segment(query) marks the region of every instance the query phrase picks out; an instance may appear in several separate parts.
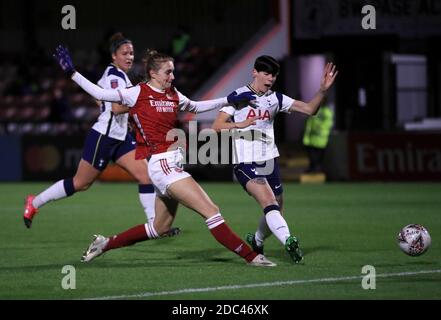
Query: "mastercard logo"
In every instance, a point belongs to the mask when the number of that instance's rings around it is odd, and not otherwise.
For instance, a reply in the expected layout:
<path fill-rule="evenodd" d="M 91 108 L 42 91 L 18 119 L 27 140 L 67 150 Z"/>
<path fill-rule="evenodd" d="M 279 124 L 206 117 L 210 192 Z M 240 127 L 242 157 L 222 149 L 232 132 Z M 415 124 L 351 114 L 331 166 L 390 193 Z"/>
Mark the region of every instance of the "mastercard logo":
<path fill-rule="evenodd" d="M 51 145 L 44 146 L 32 146 L 28 148 L 25 152 L 25 161 L 26 169 L 30 172 L 50 172 L 56 170 L 60 164 L 61 158 L 60 153 L 57 148 Z"/>

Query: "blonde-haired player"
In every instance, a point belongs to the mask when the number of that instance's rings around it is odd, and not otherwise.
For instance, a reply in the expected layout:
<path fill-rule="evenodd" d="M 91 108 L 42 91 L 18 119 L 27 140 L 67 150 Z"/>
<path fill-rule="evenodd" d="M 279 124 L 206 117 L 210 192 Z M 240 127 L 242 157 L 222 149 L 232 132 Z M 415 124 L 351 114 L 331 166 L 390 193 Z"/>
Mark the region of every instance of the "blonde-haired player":
<path fill-rule="evenodd" d="M 155 214 L 154 208 L 155 200 L 155 191 L 148 174 L 145 161 L 135 160 L 135 151 L 136 143 L 128 130 L 128 114 L 118 112 L 123 108 L 120 104 L 100 101 L 101 114 L 90 130 L 85 142 L 81 159 L 74 177 L 60 180 L 36 196 L 28 195 L 25 201 L 24 222 L 29 229 L 38 209 L 49 202 L 62 199 L 71 196 L 76 192 L 88 190 L 101 173 L 107 166 L 110 161 L 114 161 L 118 165 L 128 171 L 139 182 L 139 198 L 148 220 L 153 221 Z M 127 74 L 132 67 L 134 59 L 134 49 L 132 41 L 128 39 L 121 33 L 116 33 L 110 39 L 110 52 L 112 61 L 105 70 L 98 84 L 102 88 L 115 91 L 133 86 Z M 174 235 L 180 232 L 178 228 L 172 228 L 168 235 Z"/>

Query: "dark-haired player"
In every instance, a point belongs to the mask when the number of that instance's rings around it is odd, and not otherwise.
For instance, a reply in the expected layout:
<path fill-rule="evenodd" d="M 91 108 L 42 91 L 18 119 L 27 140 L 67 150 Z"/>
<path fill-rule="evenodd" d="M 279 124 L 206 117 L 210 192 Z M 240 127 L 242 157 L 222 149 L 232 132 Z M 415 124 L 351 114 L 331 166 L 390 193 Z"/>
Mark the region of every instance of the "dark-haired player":
<path fill-rule="evenodd" d="M 251 91 L 258 97 L 253 103 L 238 109 L 228 106 L 222 108 L 213 124 L 213 129 L 219 131 L 225 129 L 236 129 L 233 138 L 233 158 L 235 175 L 242 186 L 257 202 L 261 207 L 264 213 L 260 220 L 257 231 L 247 235 L 247 240 L 256 252 L 263 253 L 263 241 L 272 233 L 282 243 L 294 262 L 299 264 L 304 258 L 297 238 L 291 234 L 288 225 L 282 215 L 283 205 L 283 190 L 277 160 L 279 153 L 276 145 L 273 126 L 275 116 L 280 112 L 288 113 L 296 111 L 311 115 L 316 114 L 321 102 L 329 88 L 333 83 L 337 73 L 333 64 L 329 62 L 325 67 L 319 90 L 312 100 L 306 103 L 271 90 L 278 76 L 280 67 L 278 62 L 273 57 L 265 55 L 257 58 L 252 71 L 253 80 L 249 85 L 236 89 L 237 94 L 247 91 Z"/>

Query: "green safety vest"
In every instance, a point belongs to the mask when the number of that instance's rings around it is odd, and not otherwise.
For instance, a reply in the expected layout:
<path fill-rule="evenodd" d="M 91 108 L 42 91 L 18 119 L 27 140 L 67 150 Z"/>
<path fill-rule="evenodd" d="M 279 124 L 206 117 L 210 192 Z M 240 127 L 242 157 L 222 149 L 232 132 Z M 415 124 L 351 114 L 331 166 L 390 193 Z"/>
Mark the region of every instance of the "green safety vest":
<path fill-rule="evenodd" d="M 326 106 L 322 106 L 319 110 L 317 115 L 309 117 L 306 123 L 305 130 L 303 138 L 303 145 L 310 146 L 318 148 L 325 148 L 328 142 L 330 133 L 333 125 L 333 110 Z"/>
<path fill-rule="evenodd" d="M 172 41 L 172 45 L 173 55 L 178 55 L 182 53 L 185 48 L 187 44 L 190 39 L 190 36 L 186 34 L 184 34 L 177 38 L 173 39 Z"/>

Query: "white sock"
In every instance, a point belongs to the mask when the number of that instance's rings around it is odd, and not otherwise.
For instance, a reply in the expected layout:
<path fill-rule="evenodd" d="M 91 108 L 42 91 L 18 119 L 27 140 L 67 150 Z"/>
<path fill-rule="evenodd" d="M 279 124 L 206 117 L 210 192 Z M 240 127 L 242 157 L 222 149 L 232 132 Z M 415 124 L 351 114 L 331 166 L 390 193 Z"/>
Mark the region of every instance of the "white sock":
<path fill-rule="evenodd" d="M 268 226 L 265 215 L 262 215 L 260 219 L 258 228 L 255 234 L 255 239 L 256 243 L 259 247 L 263 246 L 263 244 L 264 240 L 270 236 L 272 234 L 271 231 Z"/>
<path fill-rule="evenodd" d="M 156 193 L 139 193 L 139 198 L 142 206 L 146 215 L 147 221 L 147 222 L 151 222 L 153 223 L 155 216 L 155 203 Z"/>
<path fill-rule="evenodd" d="M 279 210 L 272 210 L 266 214 L 266 221 L 270 230 L 279 240 L 283 245 L 285 244 L 286 240 L 290 235 L 289 227 L 288 226 L 285 220 L 282 216 Z"/>
<path fill-rule="evenodd" d="M 144 225 L 145 227 L 146 233 L 148 237 L 148 239 L 158 239 L 159 237 L 159 235 L 155 229 L 153 225 L 153 221 L 152 221 L 150 222 L 149 222 Z"/>
<path fill-rule="evenodd" d="M 32 204 L 35 208 L 39 208 L 51 201 L 53 201 L 61 199 L 67 197 L 67 195 L 64 186 L 64 180 L 60 180 L 36 196 L 33 201 Z"/>
<path fill-rule="evenodd" d="M 209 230 L 211 230 L 224 223 L 226 223 L 225 222 L 221 214 L 222 213 L 219 213 L 209 218 L 205 221 Z"/>

